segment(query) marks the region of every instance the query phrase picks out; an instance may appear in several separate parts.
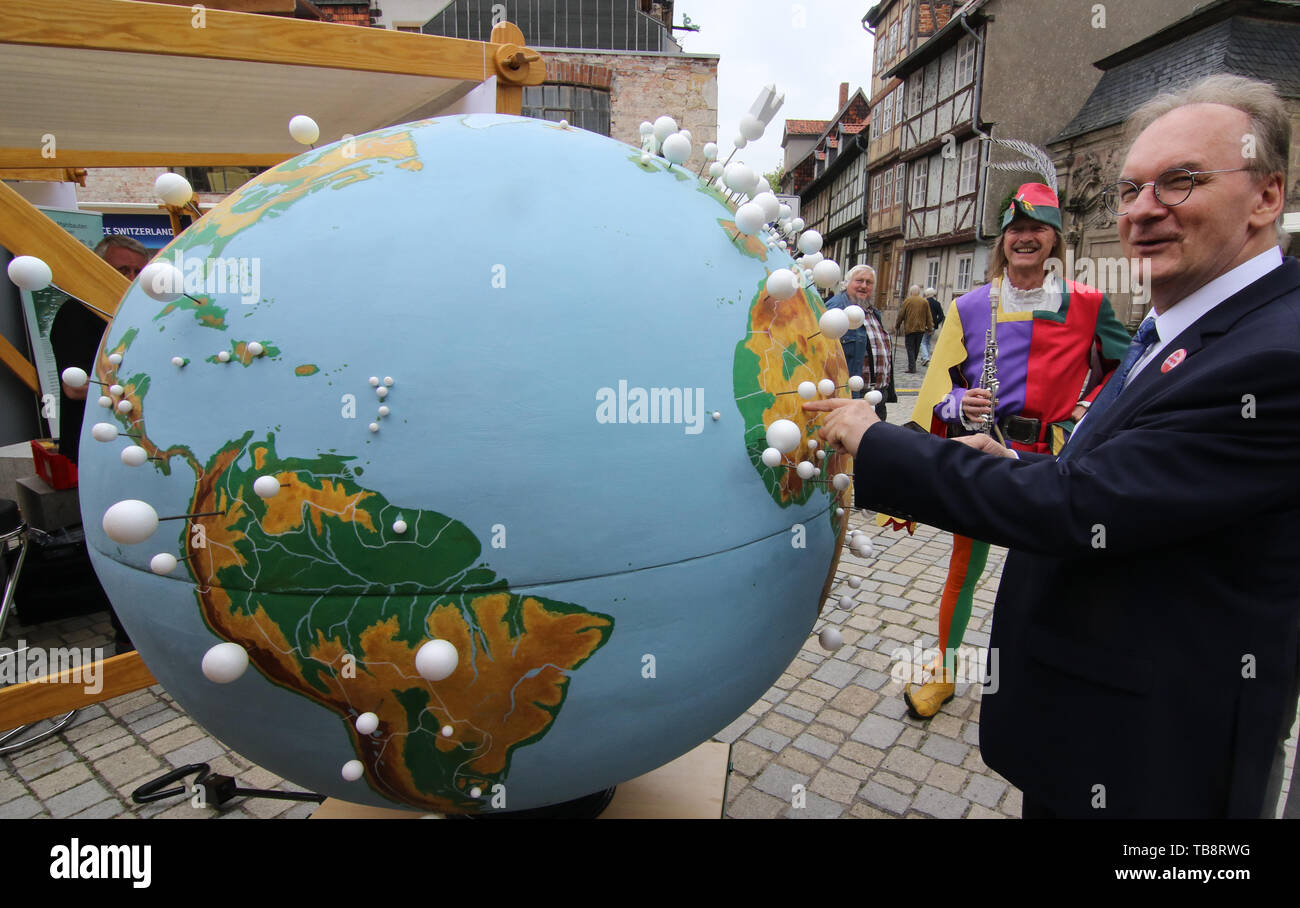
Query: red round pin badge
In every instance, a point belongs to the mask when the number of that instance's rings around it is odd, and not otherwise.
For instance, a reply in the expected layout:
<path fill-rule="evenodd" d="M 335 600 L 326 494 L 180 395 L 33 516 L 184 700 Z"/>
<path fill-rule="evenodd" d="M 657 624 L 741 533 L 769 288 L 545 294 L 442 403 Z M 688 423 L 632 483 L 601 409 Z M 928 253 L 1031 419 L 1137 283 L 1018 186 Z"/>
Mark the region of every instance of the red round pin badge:
<path fill-rule="evenodd" d="M 1180 348 L 1168 356 L 1164 361 L 1161 367 L 1162 373 L 1166 373 L 1181 363 L 1185 358 L 1187 354 L 1185 349 Z"/>

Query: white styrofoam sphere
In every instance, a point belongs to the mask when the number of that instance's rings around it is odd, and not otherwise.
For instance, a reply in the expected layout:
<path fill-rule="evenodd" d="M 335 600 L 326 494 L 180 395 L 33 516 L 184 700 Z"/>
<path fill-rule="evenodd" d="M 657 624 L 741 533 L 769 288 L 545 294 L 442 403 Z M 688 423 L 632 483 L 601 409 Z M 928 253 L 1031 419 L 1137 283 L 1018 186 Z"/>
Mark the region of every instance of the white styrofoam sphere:
<path fill-rule="evenodd" d="M 7 267 L 8 276 L 13 283 L 22 289 L 32 292 L 41 290 L 49 286 L 52 281 L 52 272 L 48 264 L 41 259 L 34 256 L 21 255 L 12 259 Z"/>
<path fill-rule="evenodd" d="M 838 491 L 843 491 L 847 489 L 851 482 L 851 477 L 846 473 L 836 473 L 832 480 L 834 488 Z"/>
<path fill-rule="evenodd" d="M 797 245 L 799 250 L 807 255 L 811 255 L 817 253 L 820 249 L 822 245 L 823 239 L 820 233 L 814 230 L 805 230 L 800 235 Z"/>
<path fill-rule="evenodd" d="M 362 735 L 370 735 L 378 729 L 379 723 L 379 717 L 373 712 L 364 712 L 359 715 L 355 722 L 356 730 Z"/>
<path fill-rule="evenodd" d="M 394 520 L 391 527 L 393 532 L 396 534 L 401 535 L 407 533 L 408 525 L 405 520 L 399 518 Z"/>
<path fill-rule="evenodd" d="M 782 454 L 776 447 L 769 447 L 764 449 L 761 455 L 761 459 L 765 466 L 773 468 L 779 465 L 782 460 Z"/>
<path fill-rule="evenodd" d="M 742 192 L 746 191 L 753 185 L 754 173 L 751 168 L 742 163 L 737 162 L 725 166 L 723 181 L 733 191 Z"/>
<path fill-rule="evenodd" d="M 797 392 L 800 397 L 805 400 L 812 400 L 816 398 L 818 392 L 816 384 L 811 381 L 803 381 L 797 387 Z"/>
<path fill-rule="evenodd" d="M 675 133 L 664 140 L 661 151 L 666 159 L 675 164 L 682 164 L 690 157 L 691 149 L 691 142 L 680 133 Z"/>
<path fill-rule="evenodd" d="M 769 191 L 761 192 L 753 198 L 753 202 L 763 208 L 765 221 L 770 222 L 776 220 L 779 216 L 780 203 L 775 194 Z"/>
<path fill-rule="evenodd" d="M 179 174 L 171 172 L 166 172 L 158 176 L 155 181 L 154 188 L 155 194 L 166 204 L 175 207 L 181 207 L 189 203 L 193 197 L 194 193 L 191 185 L 185 177 Z"/>
<path fill-rule="evenodd" d="M 855 546 L 860 556 L 870 558 L 874 553 L 874 548 L 870 539 L 864 536 L 859 538 Z"/>
<path fill-rule="evenodd" d="M 861 578 L 854 576 L 849 576 L 846 581 L 849 587 L 855 589 L 860 588 L 862 582 Z"/>
<path fill-rule="evenodd" d="M 752 114 L 746 114 L 742 116 L 739 125 L 739 133 L 748 140 L 758 140 L 763 134 L 765 127 L 761 120 Z"/>
<path fill-rule="evenodd" d="M 113 384 L 109 386 L 109 393 L 116 397 L 121 397 L 124 393 L 125 390 L 123 386 L 119 384 Z"/>
<path fill-rule="evenodd" d="M 663 142 L 670 136 L 678 131 L 678 127 L 675 119 L 670 116 L 665 115 L 656 119 L 653 125 L 653 132 L 657 140 Z"/>
<path fill-rule="evenodd" d="M 842 634 L 838 628 L 831 626 L 823 629 L 819 635 L 819 642 L 822 648 L 833 653 L 843 646 Z"/>
<path fill-rule="evenodd" d="M 124 415 L 130 413 L 132 409 L 132 402 L 128 399 L 123 399 L 118 401 L 115 408 L 117 412 Z"/>
<path fill-rule="evenodd" d="M 747 141 L 744 136 L 739 134 L 733 139 L 733 144 L 736 149 L 743 149 L 747 145 Z"/>
<path fill-rule="evenodd" d="M 788 269 L 781 268 L 772 272 L 766 283 L 766 290 L 769 296 L 779 301 L 788 299 L 796 294 L 799 289 L 799 281 L 797 276 Z"/>
<path fill-rule="evenodd" d="M 106 408 L 112 408 L 113 404 L 112 398 L 106 395 L 101 395 L 97 402 L 100 407 Z"/>
<path fill-rule="evenodd" d="M 854 392 L 861 391 L 865 385 L 865 381 L 861 375 L 855 375 L 848 378 L 847 385 L 850 391 Z"/>
<path fill-rule="evenodd" d="M 281 485 L 277 477 L 270 475 L 257 476 L 253 484 L 253 490 L 260 497 L 264 499 L 269 499 L 279 494 L 281 490 Z"/>
<path fill-rule="evenodd" d="M 641 136 L 647 136 L 653 134 L 654 130 L 654 125 L 649 121 L 642 121 L 639 127 L 639 132 Z"/>
<path fill-rule="evenodd" d="M 107 509 L 102 519 L 103 530 L 113 541 L 126 545 L 139 543 L 148 539 L 156 530 L 158 523 L 158 516 L 154 508 L 147 503 L 136 499 L 126 499 L 117 502 Z"/>
<path fill-rule="evenodd" d="M 150 570 L 154 573 L 160 575 L 165 575 L 171 573 L 176 567 L 178 563 L 178 559 L 173 555 L 169 553 L 158 553 L 150 560 Z"/>
<path fill-rule="evenodd" d="M 78 367 L 67 367 L 61 374 L 61 379 L 63 383 L 72 388 L 81 388 L 86 386 L 88 382 L 88 376 L 85 370 Z"/>
<path fill-rule="evenodd" d="M 301 144 L 310 145 L 319 139 L 320 131 L 318 125 L 311 117 L 299 114 L 292 117 L 289 121 L 288 127 L 291 137 Z"/>
<path fill-rule="evenodd" d="M 832 379 L 826 378 L 819 381 L 817 385 L 819 393 L 824 396 L 829 397 L 833 396 L 836 389 L 836 385 Z"/>
<path fill-rule="evenodd" d="M 761 230 L 765 221 L 763 209 L 757 204 L 753 202 L 747 202 L 738 208 L 735 215 L 735 222 L 737 229 L 746 234 L 751 235 Z"/>
<path fill-rule="evenodd" d="M 105 442 L 109 442 L 115 440 L 119 434 L 117 427 L 113 424 L 100 422 L 93 425 L 91 431 L 91 435 L 96 441 Z"/>
<path fill-rule="evenodd" d="M 724 167 L 722 163 L 718 161 L 715 161 L 710 164 L 707 172 L 712 179 L 715 179 L 724 174 Z"/>
<path fill-rule="evenodd" d="M 862 326 L 865 321 L 865 310 L 860 306 L 856 304 L 851 304 L 843 308 L 848 319 L 850 328 L 855 329 Z"/>
<path fill-rule="evenodd" d="M 791 228 L 796 232 L 803 231 L 806 225 L 804 219 L 797 217 L 791 221 Z"/>
<path fill-rule="evenodd" d="M 817 473 L 817 469 L 810 461 L 800 461 L 796 468 L 797 475 L 802 479 L 810 479 Z"/>
<path fill-rule="evenodd" d="M 825 450 L 816 450 L 816 459 L 820 462 L 826 458 L 826 454 Z"/>
<path fill-rule="evenodd" d="M 354 760 L 356 759 L 345 762 L 341 770 L 341 775 L 343 779 L 350 782 L 359 780 L 364 774 L 364 764 L 359 760 Z"/>
<path fill-rule="evenodd" d="M 143 448 L 137 445 L 132 445 L 123 449 L 120 456 L 123 464 L 133 467 L 137 467 L 143 464 L 147 461 L 148 457 L 147 451 Z"/>
<path fill-rule="evenodd" d="M 864 396 L 865 401 L 873 406 L 880 404 L 883 400 L 883 396 L 881 392 L 873 389 Z"/>
<path fill-rule="evenodd" d="M 784 203 L 779 203 L 778 216 L 782 221 L 788 221 L 791 215 L 792 210 L 788 204 Z"/>
<path fill-rule="evenodd" d="M 186 363 L 185 359 L 179 355 L 172 357 L 171 362 L 173 366 L 178 367 L 183 367 Z"/>
<path fill-rule="evenodd" d="M 143 268 L 137 278 L 139 285 L 147 295 L 160 302 L 167 303 L 175 301 L 182 295 L 183 285 L 183 274 L 171 262 L 164 260 L 154 260 Z"/>
<path fill-rule="evenodd" d="M 120 353 L 111 353 L 107 358 L 109 362 L 115 366 L 117 366 L 121 364 L 123 358 Z"/>
<path fill-rule="evenodd" d="M 815 438 L 813 438 L 808 440 L 807 445 L 810 451 L 816 451 L 819 446 L 819 441 Z"/>
<path fill-rule="evenodd" d="M 246 344 L 246 349 L 250 356 L 254 357 L 258 357 L 262 355 L 264 351 L 264 346 L 259 342 L 253 341 Z"/>
<path fill-rule="evenodd" d="M 789 454 L 798 447 L 802 439 L 803 433 L 799 426 L 791 420 L 783 419 L 778 419 L 768 426 L 766 432 L 766 439 L 768 446 L 778 449 L 782 454 Z"/>
<path fill-rule="evenodd" d="M 840 608 L 848 610 L 853 608 L 855 604 L 854 598 L 850 595 L 845 594 L 839 597 L 837 605 L 838 604 Z"/>
<path fill-rule="evenodd" d="M 248 667 L 249 659 L 247 651 L 237 643 L 225 642 L 214 645 L 202 657 L 201 669 L 204 676 L 214 683 L 230 683 L 242 676 Z"/>
<path fill-rule="evenodd" d="M 415 658 L 415 667 L 420 676 L 430 681 L 440 681 L 450 676 L 456 670 L 459 660 L 459 653 L 449 641 L 436 639 L 424 643 L 417 652 Z"/>
<path fill-rule="evenodd" d="M 819 326 L 822 333 L 830 339 L 837 340 L 843 337 L 849 329 L 848 317 L 842 309 L 829 309 L 819 318 Z"/>
<path fill-rule="evenodd" d="M 702 151 L 704 159 L 708 161 L 712 161 L 716 159 L 718 155 L 718 145 L 714 142 L 707 142 L 703 147 Z"/>
<path fill-rule="evenodd" d="M 813 266 L 813 279 L 818 286 L 824 288 L 830 288 L 840 281 L 842 274 L 840 266 L 832 260 L 824 260 Z"/>
<path fill-rule="evenodd" d="M 230 361 L 231 357 L 230 352 L 223 350 L 218 352 L 216 357 L 218 361 L 222 363 L 226 363 Z"/>

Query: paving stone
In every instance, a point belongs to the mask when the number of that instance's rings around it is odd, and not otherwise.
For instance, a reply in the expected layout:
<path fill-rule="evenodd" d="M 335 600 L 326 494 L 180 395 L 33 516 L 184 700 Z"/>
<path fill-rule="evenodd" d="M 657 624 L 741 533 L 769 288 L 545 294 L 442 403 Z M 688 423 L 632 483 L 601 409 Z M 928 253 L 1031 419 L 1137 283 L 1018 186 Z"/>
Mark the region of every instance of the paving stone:
<path fill-rule="evenodd" d="M 105 704 L 107 712 L 114 716 L 120 717 L 129 714 L 158 701 L 158 697 L 148 692 L 144 691 L 111 700 Z"/>
<path fill-rule="evenodd" d="M 857 727 L 860 721 L 858 718 L 831 708 L 825 708 L 819 712 L 818 717 L 819 721 L 827 724 L 846 735 L 851 734 Z"/>
<path fill-rule="evenodd" d="M 29 794 L 10 801 L 0 806 L 0 819 L 28 819 L 40 815 L 43 810 L 42 804 Z"/>
<path fill-rule="evenodd" d="M 205 737 L 203 730 L 195 725 L 191 724 L 185 727 L 151 742 L 150 749 L 158 754 L 165 754 L 171 751 Z M 141 736 L 147 738 L 148 732 Z"/>
<path fill-rule="evenodd" d="M 770 713 L 759 722 L 761 726 L 792 738 L 803 733 L 807 724 L 779 714 Z"/>
<path fill-rule="evenodd" d="M 95 769 L 106 781 L 115 786 L 122 786 L 147 774 L 155 773 L 161 775 L 164 770 L 163 764 L 145 748 L 137 744 L 104 758 L 95 764 Z"/>
<path fill-rule="evenodd" d="M 827 768 L 816 774 L 809 786 L 809 790 L 844 805 L 851 804 L 861 786 L 861 782 L 855 777 L 837 772 Z"/>
<path fill-rule="evenodd" d="M 955 739 L 960 737 L 963 723 L 960 717 L 941 711 L 929 720 L 929 731 L 942 736 Z"/>
<path fill-rule="evenodd" d="M 198 730 L 194 722 L 188 716 L 179 716 L 162 724 L 139 733 L 139 737 L 148 742 L 156 742 L 173 734 Z"/>
<path fill-rule="evenodd" d="M 276 817 L 293 807 L 295 802 L 277 799 L 256 797 L 252 797 L 247 799 L 240 804 L 241 809 L 259 818 L 268 819 Z"/>
<path fill-rule="evenodd" d="M 857 676 L 854 680 L 854 683 L 872 690 L 880 690 L 891 680 L 890 675 L 868 668 L 864 668 Z"/>
<path fill-rule="evenodd" d="M 814 754 L 824 760 L 834 755 L 838 749 L 835 743 L 821 739 L 811 734 L 805 733 L 795 738 L 793 743 L 795 747 Z"/>
<path fill-rule="evenodd" d="M 168 705 L 165 701 L 159 700 L 156 700 L 138 709 L 134 710 L 119 717 L 121 721 L 129 725 L 157 712 L 168 709 Z"/>
<path fill-rule="evenodd" d="M 877 714 L 869 714 L 851 735 L 852 740 L 874 747 L 882 749 L 889 748 L 897 739 L 904 729 L 903 723 Z"/>
<path fill-rule="evenodd" d="M 811 792 L 804 794 L 803 807 L 799 808 L 792 806 L 785 811 L 783 816 L 793 819 L 836 819 L 845 811 L 845 805 Z"/>
<path fill-rule="evenodd" d="M 813 776 L 823 768 L 823 761 L 816 756 L 790 745 L 777 756 L 776 762 L 803 775 Z"/>
<path fill-rule="evenodd" d="M 835 659 L 826 661 L 812 676 L 816 680 L 818 680 L 837 688 L 842 688 L 851 682 L 860 670 L 851 663 Z"/>
<path fill-rule="evenodd" d="M 881 766 L 886 769 L 918 782 L 925 780 L 935 763 L 933 759 L 911 750 L 901 747 L 895 747 L 889 751 Z"/>
<path fill-rule="evenodd" d="M 16 773 L 20 778 L 29 783 L 33 780 L 58 770 L 76 761 L 76 754 L 70 749 L 64 749 L 42 759 L 16 768 Z"/>
<path fill-rule="evenodd" d="M 773 752 L 779 752 L 790 743 L 790 737 L 783 735 L 764 727 L 755 727 L 745 734 L 744 739 Z"/>
<path fill-rule="evenodd" d="M 911 807 L 911 799 L 907 796 L 888 788 L 873 780 L 866 783 L 859 793 L 858 797 L 869 804 L 894 816 L 901 816 Z"/>
<path fill-rule="evenodd" d="M 9 764 L 16 768 L 25 766 L 42 760 L 54 755 L 68 750 L 67 744 L 60 737 L 55 737 L 43 741 L 32 747 L 18 751 L 7 758 Z M 49 723 L 43 722 L 32 728 L 29 732 L 34 733 L 49 727 Z"/>
<path fill-rule="evenodd" d="M 796 658 L 787 668 L 785 674 L 792 676 L 795 679 L 800 679 L 806 677 L 813 672 L 816 667 L 814 663 L 802 657 L 806 654 L 801 653 L 801 658 Z"/>
<path fill-rule="evenodd" d="M 923 735 L 922 729 L 913 725 L 919 720 L 908 719 L 904 721 L 909 725 L 899 737 L 895 743 L 896 746 L 905 748 L 909 750 L 915 750 L 921 742 Z"/>
<path fill-rule="evenodd" d="M 1003 799 L 1000 810 L 1004 813 L 1014 817 L 1021 817 L 1023 810 L 1022 793 L 1017 789 L 1011 787 L 1007 794 Z"/>
<path fill-rule="evenodd" d="M 781 765 L 771 764 L 750 784 L 757 790 L 781 799 L 788 805 L 796 784 L 804 786 L 805 791 L 811 776 L 795 771 Z"/>
<path fill-rule="evenodd" d="M 772 758 L 772 753 L 747 741 L 736 741 L 731 748 L 730 760 L 733 770 L 742 774 L 746 777 L 751 777 L 760 772 Z"/>
<path fill-rule="evenodd" d="M 106 819 L 115 817 L 127 811 L 124 806 L 119 800 L 110 798 L 76 814 L 71 818 L 76 820 L 93 819 Z"/>
<path fill-rule="evenodd" d="M 783 705 L 802 710 L 814 714 L 824 707 L 825 700 L 796 689 L 785 698 Z"/>
<path fill-rule="evenodd" d="M 816 713 L 805 709 L 800 709 L 790 705 L 788 701 L 775 705 L 772 711 L 792 719 L 804 725 L 812 722 L 816 717 Z"/>
<path fill-rule="evenodd" d="M 974 773 L 988 775 L 992 772 L 982 759 L 978 748 L 972 748 L 967 754 L 962 764 L 962 767 Z"/>
<path fill-rule="evenodd" d="M 815 722 L 808 728 L 808 732 L 815 736 L 831 742 L 837 746 L 846 739 L 846 734 L 833 727 L 819 722 Z"/>
<path fill-rule="evenodd" d="M 788 693 L 776 687 L 772 687 L 763 696 L 761 700 L 771 704 L 779 703 Z"/>
<path fill-rule="evenodd" d="M 941 762 L 935 764 L 926 778 L 926 783 L 952 794 L 960 792 L 968 777 L 969 773 L 954 766 Z"/>
<path fill-rule="evenodd" d="M 9 777 L 7 778 L 0 778 L 0 803 L 4 803 L 27 794 L 27 790 L 17 778 Z"/>
<path fill-rule="evenodd" d="M 714 740 L 729 744 L 735 741 L 757 721 L 755 717 L 748 714 L 743 714 L 716 734 Z"/>
<path fill-rule="evenodd" d="M 848 685 L 842 690 L 830 701 L 830 705 L 852 716 L 864 717 L 880 701 L 880 695 L 857 685 Z"/>
<path fill-rule="evenodd" d="M 981 775 L 971 775 L 965 789 L 962 793 L 963 797 L 989 808 L 996 808 L 1002 796 L 1007 790 L 1007 783 Z"/>
<path fill-rule="evenodd" d="M 39 799 L 44 802 L 59 794 L 73 788 L 92 777 L 89 769 L 84 763 L 73 763 L 63 768 L 58 771 L 34 780 L 30 784 L 31 791 Z"/>
<path fill-rule="evenodd" d="M 885 811 L 881 810 L 862 801 L 857 801 L 850 808 L 848 814 L 855 818 L 866 819 L 895 819 L 895 815 Z"/>
<path fill-rule="evenodd" d="M 208 761 L 225 753 L 225 747 L 215 740 L 205 737 L 180 747 L 165 754 L 167 760 L 177 767 L 190 764 L 203 763 Z"/>
<path fill-rule="evenodd" d="M 749 707 L 747 714 L 760 718 L 772 708 L 772 703 L 761 700 Z"/>
<path fill-rule="evenodd" d="M 1007 815 L 998 812 L 987 808 L 978 804 L 973 804 L 966 815 L 966 819 L 1010 819 Z"/>
<path fill-rule="evenodd" d="M 93 763 L 106 756 L 136 744 L 138 739 L 128 734 L 111 740 L 89 751 L 84 754 L 85 759 Z"/>
<path fill-rule="evenodd" d="M 44 806 L 55 819 L 68 818 L 110 797 L 110 793 L 97 781 L 92 779 L 43 801 Z"/>
<path fill-rule="evenodd" d="M 900 697 L 890 697 L 884 698 L 873 708 L 872 712 L 897 720 L 901 720 L 908 714 L 905 701 Z"/>
<path fill-rule="evenodd" d="M 108 716 L 99 716 L 87 722 L 76 724 L 62 732 L 62 737 L 69 742 L 76 742 L 104 730 L 115 726 L 115 720 Z"/>
<path fill-rule="evenodd" d="M 157 703 L 158 709 L 134 721 L 129 723 L 130 730 L 137 735 L 143 735 L 144 732 L 157 728 L 178 718 L 185 718 L 166 703 Z"/>
<path fill-rule="evenodd" d="M 872 775 L 871 779 L 910 797 L 914 794 L 918 787 L 916 783 L 901 776 L 879 769 Z"/>
<path fill-rule="evenodd" d="M 859 742 L 850 740 L 840 745 L 839 754 L 853 762 L 871 768 L 877 767 L 883 759 L 886 752 Z"/>
<path fill-rule="evenodd" d="M 775 688 L 788 691 L 794 687 L 800 679 L 787 673 L 783 673 L 774 683 Z"/>
<path fill-rule="evenodd" d="M 913 808 L 920 812 L 939 819 L 957 819 L 962 817 L 970 804 L 967 800 L 929 785 L 924 785 L 913 801 Z"/>
<path fill-rule="evenodd" d="M 921 748 L 921 753 L 940 761 L 954 765 L 960 765 L 969 751 L 969 746 L 959 741 L 936 734 L 931 734 L 925 741 Z"/>
<path fill-rule="evenodd" d="M 105 744 L 130 735 L 126 728 L 115 724 L 109 727 L 80 739 L 74 742 L 74 748 L 84 755 Z"/>
<path fill-rule="evenodd" d="M 796 689 L 800 692 L 807 694 L 820 701 L 817 707 L 819 709 L 824 707 L 824 703 L 839 693 L 840 688 L 812 678 L 807 678 L 800 682 Z M 850 631 L 844 635 L 847 643 L 849 634 L 857 632 Z M 793 705 L 802 705 L 798 703 Z"/>
<path fill-rule="evenodd" d="M 315 811 L 319 805 L 311 802 L 302 802 L 296 804 L 280 815 L 279 819 L 308 819 Z"/>
<path fill-rule="evenodd" d="M 781 800 L 758 791 L 751 784 L 734 802 L 728 812 L 729 816 L 740 819 L 771 819 L 780 815 L 782 811 L 789 806 L 789 800 Z"/>

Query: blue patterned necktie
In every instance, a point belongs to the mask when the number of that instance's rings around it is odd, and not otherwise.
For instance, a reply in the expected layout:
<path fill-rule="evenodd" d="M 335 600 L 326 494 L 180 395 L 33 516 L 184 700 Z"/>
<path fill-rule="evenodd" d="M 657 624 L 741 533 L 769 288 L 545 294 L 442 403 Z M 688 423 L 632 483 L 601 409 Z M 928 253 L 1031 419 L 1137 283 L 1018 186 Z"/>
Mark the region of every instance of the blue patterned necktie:
<path fill-rule="evenodd" d="M 1086 434 L 1089 427 L 1096 425 L 1100 417 L 1114 402 L 1123 390 L 1130 372 L 1136 363 L 1159 338 L 1153 316 L 1148 316 L 1141 324 L 1121 364 L 1088 410 L 1087 417 L 1072 435 L 1057 461 L 1066 461 L 1078 447 L 1078 440 L 1081 434 Z"/>

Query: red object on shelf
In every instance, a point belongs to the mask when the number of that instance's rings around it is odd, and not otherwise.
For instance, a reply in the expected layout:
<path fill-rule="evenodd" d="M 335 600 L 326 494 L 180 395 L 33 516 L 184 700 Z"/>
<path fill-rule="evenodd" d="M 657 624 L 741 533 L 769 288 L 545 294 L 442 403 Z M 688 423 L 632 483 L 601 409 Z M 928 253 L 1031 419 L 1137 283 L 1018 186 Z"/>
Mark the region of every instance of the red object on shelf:
<path fill-rule="evenodd" d="M 31 440 L 31 445 L 35 470 L 42 480 L 56 490 L 63 490 L 76 488 L 78 484 L 78 473 L 76 464 L 66 457 L 54 450 L 54 442 L 46 440 Z"/>

